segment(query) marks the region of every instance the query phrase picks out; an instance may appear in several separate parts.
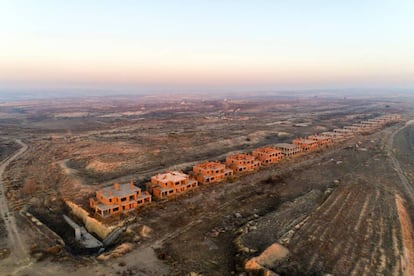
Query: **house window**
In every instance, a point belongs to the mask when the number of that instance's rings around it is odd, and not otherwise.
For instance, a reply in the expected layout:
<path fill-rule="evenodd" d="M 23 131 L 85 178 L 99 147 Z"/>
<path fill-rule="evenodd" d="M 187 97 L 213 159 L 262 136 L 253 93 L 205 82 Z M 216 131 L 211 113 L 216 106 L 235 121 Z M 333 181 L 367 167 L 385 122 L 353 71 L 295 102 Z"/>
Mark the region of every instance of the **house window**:
<path fill-rule="evenodd" d="M 112 209 L 113 212 L 117 212 L 119 209 L 119 207 L 116 207 Z"/>
<path fill-rule="evenodd" d="M 112 198 L 109 198 L 109 202 L 112 203 Z"/>
<path fill-rule="evenodd" d="M 127 200 L 126 196 L 125 198 L 124 196 L 122 199 L 121 197 L 121 202 L 123 202 Z"/>
<path fill-rule="evenodd" d="M 179 185 L 180 183 L 179 182 L 175 182 L 175 185 Z"/>

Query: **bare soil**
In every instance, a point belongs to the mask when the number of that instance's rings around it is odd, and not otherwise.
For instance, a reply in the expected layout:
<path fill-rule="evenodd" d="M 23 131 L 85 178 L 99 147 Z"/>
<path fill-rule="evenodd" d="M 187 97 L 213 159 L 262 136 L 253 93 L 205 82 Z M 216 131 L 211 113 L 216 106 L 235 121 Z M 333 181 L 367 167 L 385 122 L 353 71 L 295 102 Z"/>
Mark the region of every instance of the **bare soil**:
<path fill-rule="evenodd" d="M 389 135 L 400 126 L 392 126 L 373 134 L 362 136 L 323 151 L 311 153 L 226 183 L 202 186 L 197 190 L 168 201 L 157 202 L 129 214 L 135 221 L 131 228 L 132 233 L 144 224 L 152 229 L 150 236 L 136 239 L 138 233 L 123 241 L 134 244 L 132 251 L 123 256 L 100 263 L 92 256 L 81 257 L 64 252 L 47 255 L 44 259 L 33 256 L 28 264 L 18 265 L 20 274 L 31 272 L 46 275 L 94 272 L 98 274 L 151 275 L 185 275 L 192 271 L 206 275 L 226 275 L 243 271 L 245 260 L 258 255 L 274 242 L 281 242 L 290 252 L 289 259 L 278 264 L 271 269 L 285 275 L 329 272 L 338 275 L 383 274 L 402 275 L 404 271 L 400 256 L 403 252 L 404 241 L 395 199 L 396 192 L 404 197 L 397 174 L 390 164 L 386 146 Z M 87 99 L 83 102 L 68 100 L 54 102 L 22 102 L 0 106 L 0 112 L 18 114 L 13 120 L 5 118 L 0 120 L 0 125 L 8 130 L 10 138 L 23 137 L 29 146 L 27 152 L 9 165 L 3 176 L 9 207 L 16 212 L 25 208 L 37 208 L 39 217 L 52 210 L 58 216 L 66 211 L 56 203 L 63 199 L 69 199 L 87 208 L 89 198 L 97 188 L 119 181 L 133 181 L 142 187 L 152 174 L 168 169 L 189 170 L 194 163 L 205 160 L 222 160 L 229 152 L 248 151 L 259 146 L 282 142 L 377 116 L 386 112 L 408 114 L 412 108 L 410 103 L 396 99 L 328 99 L 318 98 L 214 99 L 203 101 L 189 97 L 170 97 L 162 100 L 142 97 L 120 99 Z M 407 176 L 412 177 L 410 134 L 408 128 L 395 136 L 396 153 Z M 34 242 L 41 249 L 53 248 L 53 243 L 41 236 L 37 230 L 17 215 L 28 251 Z M 253 252 L 239 252 L 234 240 L 242 235 L 242 242 Z M 48 222 L 46 217 L 45 222 L 53 229 L 59 226 L 58 222 Z M 408 214 L 412 215 L 412 204 L 407 201 Z M 406 152 L 407 163 L 400 152 Z"/>

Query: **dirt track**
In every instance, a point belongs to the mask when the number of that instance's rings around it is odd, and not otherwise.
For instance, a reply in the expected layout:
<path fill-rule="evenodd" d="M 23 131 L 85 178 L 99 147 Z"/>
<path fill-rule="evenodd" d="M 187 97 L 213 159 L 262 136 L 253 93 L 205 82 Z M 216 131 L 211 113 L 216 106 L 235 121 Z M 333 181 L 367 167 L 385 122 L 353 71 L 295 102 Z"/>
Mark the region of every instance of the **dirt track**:
<path fill-rule="evenodd" d="M 15 213 L 9 211 L 8 203 L 4 188 L 2 179 L 4 171 L 11 162 L 16 159 L 21 155 L 27 150 L 28 146 L 20 140 L 15 140 L 21 147 L 17 152 L 2 162 L 0 166 L 0 191 L 3 193 L 0 197 L 0 210 L 2 211 L 1 215 L 2 215 L 6 225 L 7 234 L 8 240 L 8 245 L 11 250 L 11 255 L 7 262 L 10 262 L 10 265 L 17 266 L 23 265 L 29 263 L 29 257 L 26 244 L 22 239 L 21 235 L 16 223 Z"/>
<path fill-rule="evenodd" d="M 396 194 L 396 203 L 400 221 L 401 227 L 401 231 L 403 243 L 403 252 L 402 261 L 403 271 L 404 275 L 414 275 L 414 233 L 410 216 L 406 208 L 404 201 L 400 195 Z M 414 204 L 414 186 L 405 175 L 407 174 L 401 166 L 393 151 L 394 141 L 394 137 L 399 133 L 406 128 L 411 127 L 414 122 L 414 120 L 409 121 L 402 127 L 393 132 L 389 139 L 388 148 L 388 153 L 395 170 L 400 178 L 400 182 L 403 196 L 408 201 L 411 206 Z"/>
<path fill-rule="evenodd" d="M 405 126 L 402 127 L 393 132 L 389 139 L 388 146 L 388 154 L 390 157 L 392 163 L 401 181 L 402 187 L 403 188 L 406 195 L 411 202 L 414 203 L 414 187 L 409 181 L 405 175 L 398 160 L 395 156 L 394 151 L 393 153 L 394 139 L 395 135 L 402 131 L 404 129 L 413 124 L 414 124 L 414 120 L 413 120 L 406 122 Z"/>

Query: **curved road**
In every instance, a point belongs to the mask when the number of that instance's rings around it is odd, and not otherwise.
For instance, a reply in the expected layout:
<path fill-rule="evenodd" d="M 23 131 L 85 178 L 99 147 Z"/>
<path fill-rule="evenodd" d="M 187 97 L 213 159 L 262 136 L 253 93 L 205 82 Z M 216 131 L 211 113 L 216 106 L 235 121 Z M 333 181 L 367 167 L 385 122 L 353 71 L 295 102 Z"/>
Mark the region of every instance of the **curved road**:
<path fill-rule="evenodd" d="M 28 146 L 20 140 L 15 140 L 21 147 L 15 154 L 7 158 L 0 163 L 0 189 L 1 193 L 0 198 L 0 211 L 2 216 L 5 223 L 7 233 L 8 241 L 9 248 L 11 249 L 11 256 L 17 263 L 25 262 L 28 260 L 29 256 L 19 233 L 14 214 L 9 211 L 8 204 L 2 179 L 3 179 L 3 174 L 6 168 L 11 162 L 17 158 L 27 150 Z"/>
<path fill-rule="evenodd" d="M 393 132 L 390 137 L 388 141 L 388 154 L 391 160 L 393 166 L 399 177 L 401 181 L 402 187 L 405 190 L 406 194 L 408 200 L 409 198 L 413 204 L 414 202 L 414 188 L 410 183 L 403 171 L 398 160 L 397 159 L 394 154 L 393 148 L 394 140 L 395 135 L 405 128 L 412 124 L 414 124 L 414 120 L 410 120 L 402 127 Z"/>

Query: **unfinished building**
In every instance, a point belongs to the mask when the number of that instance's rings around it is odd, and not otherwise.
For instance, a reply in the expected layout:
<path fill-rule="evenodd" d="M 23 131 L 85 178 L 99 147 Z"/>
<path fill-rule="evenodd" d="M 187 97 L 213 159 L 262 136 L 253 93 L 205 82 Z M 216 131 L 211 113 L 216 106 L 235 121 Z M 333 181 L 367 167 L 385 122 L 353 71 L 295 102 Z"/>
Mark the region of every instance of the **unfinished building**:
<path fill-rule="evenodd" d="M 282 159 L 283 159 L 284 155 L 283 155 L 282 151 L 279 150 L 274 148 L 268 147 L 264 147 L 256 149 L 252 153 L 252 154 L 255 158 L 261 162 L 261 165 L 270 165 L 276 163 Z"/>
<path fill-rule="evenodd" d="M 298 139 L 294 139 L 292 142 L 293 145 L 298 145 L 302 150 L 303 151 L 309 151 L 316 150 L 319 146 L 317 141 L 309 139 L 297 138 Z"/>
<path fill-rule="evenodd" d="M 377 118 L 369 119 L 368 121 L 376 123 L 376 124 L 378 127 L 382 127 L 391 121 L 386 117 L 379 117 Z"/>
<path fill-rule="evenodd" d="M 229 177 L 233 175 L 233 170 L 229 169 L 225 165 L 218 162 L 212 162 L 206 161 L 206 162 L 195 165 L 193 168 L 194 175 L 198 182 L 202 184 L 213 183 L 221 182 L 225 180 Z"/>
<path fill-rule="evenodd" d="M 243 153 L 231 155 L 226 158 L 226 165 L 216 162 L 211 162 L 207 161 L 193 167 L 193 172 L 196 179 L 192 179 L 186 174 L 176 171 L 156 175 L 151 178 L 151 182 L 147 183 L 147 191 L 142 192 L 140 188 L 134 186 L 132 182 L 128 184 L 121 184 L 115 183 L 113 186 L 100 189 L 96 193 L 96 198 L 90 198 L 90 206 L 96 214 L 102 217 L 106 217 L 115 214 L 128 211 L 152 201 L 151 194 L 158 199 L 163 199 L 186 191 L 198 187 L 198 183 L 211 183 L 224 181 L 230 176 L 236 173 L 239 174 L 256 171 L 263 165 L 273 164 L 285 157 L 292 157 L 304 151 L 308 151 L 340 141 L 353 136 L 353 133 L 363 131 L 370 131 L 400 119 L 400 115 L 392 114 L 370 119 L 330 132 L 324 132 L 318 135 L 312 135 L 304 139 L 300 138 L 293 140 L 292 144 L 284 143 L 274 144 L 274 148 L 264 147 L 254 150 L 252 155 Z"/>
<path fill-rule="evenodd" d="M 349 130 L 354 133 L 358 133 L 362 131 L 363 130 L 360 126 L 354 125 L 350 125 L 352 126 L 344 126 L 343 129 L 348 130 Z"/>
<path fill-rule="evenodd" d="M 389 115 L 384 115 L 380 117 L 386 118 L 387 122 L 396 122 L 400 120 L 401 119 L 401 115 L 395 114 L 387 114 Z"/>
<path fill-rule="evenodd" d="M 156 176 L 151 177 L 151 182 L 147 183 L 147 190 L 149 190 L 155 198 L 160 199 L 164 199 L 193 189 L 198 187 L 198 180 L 190 179 L 189 175 L 183 173 L 178 171 L 172 171 L 166 173 L 160 174 L 154 175 Z"/>
<path fill-rule="evenodd" d="M 374 129 L 379 128 L 389 123 L 396 122 L 400 119 L 401 116 L 396 114 L 392 114 L 388 115 L 385 115 L 378 117 L 366 120 L 359 123 L 371 129 Z"/>
<path fill-rule="evenodd" d="M 353 136 L 354 135 L 352 131 L 348 129 L 340 128 L 336 128 L 338 129 L 334 129 L 333 132 L 343 134 L 341 135 L 345 138 L 349 138 Z"/>
<path fill-rule="evenodd" d="M 333 143 L 333 139 L 331 137 L 320 135 L 312 135 L 308 137 L 309 140 L 313 140 L 317 142 L 319 147 L 325 147 L 331 145 Z"/>
<path fill-rule="evenodd" d="M 90 198 L 90 206 L 94 211 L 97 214 L 101 217 L 107 217 L 115 214 L 132 210 L 138 207 L 151 202 L 152 196 L 146 191 L 142 192 L 141 189 L 135 186 L 131 180 L 131 183 L 121 184 L 116 183 L 112 186 L 106 187 L 96 191 L 96 198 Z"/>
<path fill-rule="evenodd" d="M 240 154 L 235 154 L 231 155 L 226 158 L 226 165 L 236 173 L 238 174 L 250 172 L 258 170 L 260 167 L 260 161 L 255 159 L 254 157 L 248 154 L 242 153 L 238 153 Z"/>
<path fill-rule="evenodd" d="M 302 152 L 302 149 L 297 145 L 286 143 L 279 143 L 274 146 L 274 147 L 282 152 L 285 157 L 292 157 Z"/>
<path fill-rule="evenodd" d="M 360 132 L 365 132 L 370 130 L 370 126 L 362 123 L 356 123 L 351 126 L 357 127 L 359 133 Z"/>
<path fill-rule="evenodd" d="M 325 136 L 330 138 L 335 142 L 337 142 L 345 140 L 345 138 L 343 134 L 344 133 L 334 132 L 324 132 L 319 135 Z"/>

